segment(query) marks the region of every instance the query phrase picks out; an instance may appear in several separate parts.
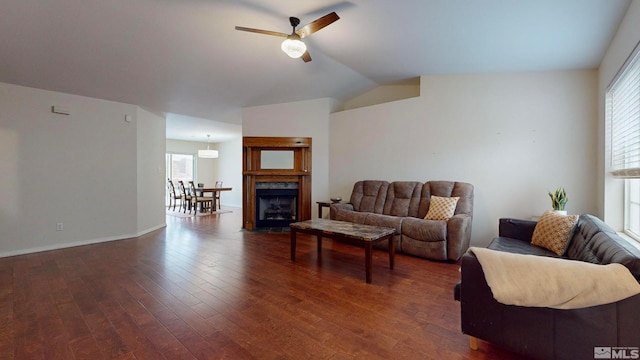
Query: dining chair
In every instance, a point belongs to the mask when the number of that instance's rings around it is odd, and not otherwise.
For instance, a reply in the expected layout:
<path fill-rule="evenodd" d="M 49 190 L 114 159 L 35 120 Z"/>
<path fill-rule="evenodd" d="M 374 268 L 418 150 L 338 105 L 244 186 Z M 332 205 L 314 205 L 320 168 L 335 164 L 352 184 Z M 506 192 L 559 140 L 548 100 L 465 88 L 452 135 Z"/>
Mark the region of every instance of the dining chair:
<path fill-rule="evenodd" d="M 191 212 L 191 205 L 192 200 L 191 191 L 184 183 L 181 179 L 178 182 L 179 188 L 182 198 L 183 199 L 181 208 L 183 209 L 183 213 L 186 213 L 187 207 L 188 205 L 189 209 L 189 212 Z"/>
<path fill-rule="evenodd" d="M 220 191 L 216 191 L 214 197 L 215 195 L 216 202 L 218 209 L 221 209 L 220 198 Z M 223 181 L 219 180 L 215 182 L 215 188 L 221 188 L 223 184 Z M 217 209 L 212 209 L 215 210 Z"/>
<path fill-rule="evenodd" d="M 192 204 L 191 204 L 194 209 L 194 213 L 197 214 L 198 208 L 200 208 L 202 212 L 210 208 L 212 204 L 211 205 L 212 199 L 209 197 L 199 197 L 197 192 L 196 187 L 193 181 L 189 181 L 189 186 L 191 194 L 191 200 Z"/>
<path fill-rule="evenodd" d="M 171 210 L 175 211 L 176 204 L 179 199 L 181 202 L 181 207 L 182 205 L 182 194 L 178 191 L 176 191 L 175 187 L 172 180 L 168 178 L 167 181 L 167 186 L 169 197 L 169 204 L 168 208 L 171 208 L 173 203 L 173 209 Z"/>

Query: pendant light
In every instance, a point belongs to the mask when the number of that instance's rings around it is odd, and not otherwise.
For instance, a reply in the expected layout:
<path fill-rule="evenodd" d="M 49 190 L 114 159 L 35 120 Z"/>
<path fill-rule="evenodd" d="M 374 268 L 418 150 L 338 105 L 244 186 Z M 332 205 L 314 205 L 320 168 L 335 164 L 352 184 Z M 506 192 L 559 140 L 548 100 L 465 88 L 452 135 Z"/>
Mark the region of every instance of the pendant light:
<path fill-rule="evenodd" d="M 198 157 L 201 158 L 218 158 L 219 155 L 218 150 L 210 150 L 209 147 L 209 142 L 210 134 L 207 134 L 208 141 L 207 142 L 207 149 L 205 150 L 198 150 Z"/>

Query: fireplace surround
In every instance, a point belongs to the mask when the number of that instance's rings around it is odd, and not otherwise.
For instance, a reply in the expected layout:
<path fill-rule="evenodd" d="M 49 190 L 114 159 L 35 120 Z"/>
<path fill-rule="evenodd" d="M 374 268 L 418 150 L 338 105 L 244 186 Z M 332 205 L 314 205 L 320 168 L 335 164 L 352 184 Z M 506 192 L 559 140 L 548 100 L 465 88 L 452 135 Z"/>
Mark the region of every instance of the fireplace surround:
<path fill-rule="evenodd" d="M 286 227 L 293 222 L 311 219 L 311 138 L 303 137 L 243 137 L 243 228 L 247 230 L 270 227 Z"/>

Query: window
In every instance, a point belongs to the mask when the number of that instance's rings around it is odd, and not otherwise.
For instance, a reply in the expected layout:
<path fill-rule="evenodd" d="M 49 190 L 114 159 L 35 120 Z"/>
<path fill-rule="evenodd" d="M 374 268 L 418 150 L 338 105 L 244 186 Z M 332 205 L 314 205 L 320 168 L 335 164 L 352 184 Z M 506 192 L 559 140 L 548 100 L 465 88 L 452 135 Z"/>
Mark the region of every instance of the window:
<path fill-rule="evenodd" d="M 168 172 L 167 177 L 175 181 L 181 180 L 186 181 L 190 181 L 194 179 L 194 154 L 167 154 L 167 168 L 166 166 Z"/>
<path fill-rule="evenodd" d="M 606 95 L 605 114 L 607 123 L 610 127 L 610 136 L 611 168 L 613 176 L 625 179 L 624 196 L 624 230 L 629 235 L 640 241 L 640 63 L 639 46 L 637 46 L 608 89 Z"/>
<path fill-rule="evenodd" d="M 640 179 L 627 179 L 625 186 L 625 232 L 629 235 L 637 240 L 640 240 Z"/>
<path fill-rule="evenodd" d="M 193 154 L 188 154 L 166 153 L 166 170 L 167 172 L 166 176 L 168 179 L 172 179 L 175 185 L 179 179 L 185 182 L 189 181 L 194 180 L 194 172 L 195 168 L 194 163 L 195 158 Z M 167 193 L 167 200 L 169 195 Z"/>

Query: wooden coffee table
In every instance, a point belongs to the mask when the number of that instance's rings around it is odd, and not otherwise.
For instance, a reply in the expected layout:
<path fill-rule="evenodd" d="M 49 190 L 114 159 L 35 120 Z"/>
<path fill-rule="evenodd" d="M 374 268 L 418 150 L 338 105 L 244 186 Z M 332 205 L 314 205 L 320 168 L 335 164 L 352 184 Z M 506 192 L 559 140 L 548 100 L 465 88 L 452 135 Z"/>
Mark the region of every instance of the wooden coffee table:
<path fill-rule="evenodd" d="M 317 236 L 317 249 L 319 254 L 321 253 L 322 243 L 322 237 L 336 239 L 355 244 L 364 245 L 365 251 L 365 259 L 366 283 L 371 283 L 372 251 L 372 245 L 377 242 L 388 240 L 389 248 L 389 261 L 390 269 L 393 269 L 394 265 L 395 244 L 391 237 L 395 234 L 395 229 L 386 227 L 382 227 L 325 219 L 314 219 L 290 224 L 291 254 L 291 260 L 295 262 L 296 242 L 296 234 L 299 232 Z"/>

